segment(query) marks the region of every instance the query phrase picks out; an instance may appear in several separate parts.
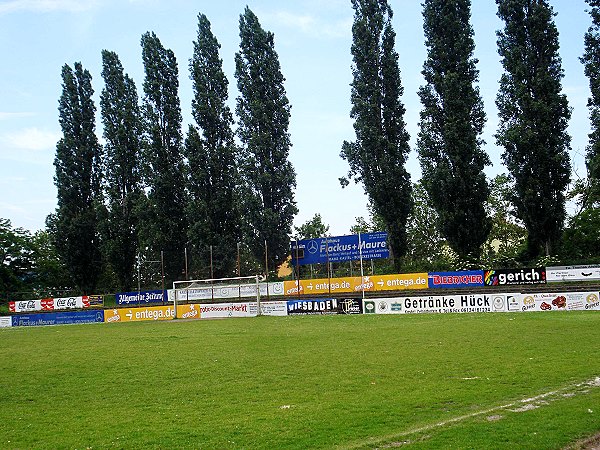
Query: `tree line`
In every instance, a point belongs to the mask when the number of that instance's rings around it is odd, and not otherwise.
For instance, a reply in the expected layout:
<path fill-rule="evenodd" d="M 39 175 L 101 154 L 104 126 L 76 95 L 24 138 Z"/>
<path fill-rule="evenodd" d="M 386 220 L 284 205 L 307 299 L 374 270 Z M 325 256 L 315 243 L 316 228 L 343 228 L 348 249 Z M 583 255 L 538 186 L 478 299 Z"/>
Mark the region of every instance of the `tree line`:
<path fill-rule="evenodd" d="M 352 0 L 354 12 L 352 53 L 353 57 L 352 112 L 357 140 L 343 144 L 341 155 L 350 165 L 348 177 L 340 180 L 344 186 L 350 178 L 362 183 L 374 211 L 390 234 L 390 246 L 398 264 L 411 255 L 409 236 L 411 215 L 430 207 L 429 216 L 441 243 L 463 262 L 475 264 L 489 251 L 489 238 L 498 239 L 496 246 L 502 246 L 502 237 L 497 232 L 504 225 L 506 232 L 521 228 L 524 233 L 514 257 L 522 262 L 563 253 L 572 257 L 585 258 L 596 254 L 598 232 L 592 232 L 591 220 L 598 217 L 597 172 L 600 160 L 598 156 L 600 37 L 600 1 L 588 0 L 592 24 L 585 36 L 585 53 L 581 58 L 593 94 L 588 103 L 592 125 L 586 161 L 589 176 L 571 193 L 579 199 L 581 212 L 571 220 L 565 236 L 567 189 L 571 181 L 570 138 L 567 132 L 571 111 L 561 85 L 563 76 L 554 11 L 547 0 L 496 0 L 497 12 L 505 27 L 497 32 L 498 51 L 504 68 L 496 100 L 500 123 L 495 135 L 496 143 L 505 150 L 502 155 L 507 175 L 492 180 L 509 206 L 501 213 L 490 211 L 491 182 L 485 178 L 484 170 L 491 162 L 483 147 L 482 134 L 486 119 L 477 83 L 479 74 L 474 53 L 474 32 L 470 22 L 471 0 L 423 0 L 424 31 L 427 56 L 422 72 L 425 82 L 418 92 L 422 104 L 416 148 L 423 175 L 416 192 L 404 168 L 409 138 L 405 128 L 398 55 L 394 49 L 393 12 L 387 0 Z"/>
<path fill-rule="evenodd" d="M 95 130 L 92 77 L 79 63 L 63 66 L 63 87 L 59 105 L 59 119 L 63 135 L 57 146 L 55 183 L 58 191 L 58 208 L 48 221 L 60 254 L 78 287 L 85 292 L 94 291 L 105 263 L 114 275 L 117 287 L 126 290 L 133 288 L 138 266 L 153 263 L 167 284 L 190 275 L 206 278 L 234 276 L 240 269 L 237 257 L 243 250 L 247 264 L 262 267 L 264 262 L 274 269 L 287 257 L 292 220 L 297 211 L 294 199 L 295 173 L 287 158 L 291 144 L 288 131 L 290 110 L 272 33 L 263 30 L 255 14 L 247 7 L 239 20 L 240 48 L 235 57 L 239 95 L 236 108 L 238 123 L 235 132 L 233 115 L 228 106 L 228 82 L 223 72 L 218 43 L 207 17 L 200 13 L 193 55 L 189 62 L 189 71 L 193 86 L 192 115 L 194 120 L 184 135 L 178 88 L 178 65 L 174 53 L 151 31 L 141 37 L 142 57 L 145 75 L 141 103 L 133 80 L 126 74 L 117 54 L 107 50 L 102 51 L 102 77 L 105 84 L 100 96 L 100 110 L 105 146 L 100 146 Z M 188 268 L 185 254 L 195 255 Z"/>
<path fill-rule="evenodd" d="M 228 105 L 228 83 L 219 53 L 220 45 L 205 14 L 198 14 L 198 29 L 188 73 L 193 83 L 192 122 L 184 134 L 178 91 L 178 65 L 175 55 L 150 31 L 141 37 L 144 77 L 141 100 L 134 82 L 125 72 L 116 52 L 102 51 L 103 88 L 99 100 L 105 145 L 100 145 L 96 132 L 91 74 L 78 63 L 63 66 L 59 118 L 63 136 L 57 144 L 55 161 L 58 207 L 48 218 L 43 242 L 54 251 L 49 257 L 61 283 L 89 293 L 108 280 L 116 290 L 133 289 L 141 273 L 160 275 L 168 283 L 188 275 L 205 278 L 274 271 L 287 257 L 295 214 L 295 172 L 288 158 L 291 142 L 289 133 L 290 107 L 272 33 L 264 30 L 253 12 L 247 7 L 239 19 L 240 49 L 235 55 L 235 76 L 239 93 L 235 110 L 237 123 Z M 585 36 L 585 54 L 580 58 L 590 82 L 591 96 L 588 103 L 592 128 L 586 159 L 588 176 L 567 193 L 571 177 L 567 128 L 571 112 L 561 86 L 563 75 L 553 8 L 546 0 L 495 0 L 505 28 L 497 32 L 498 51 L 504 68 L 496 100 L 501 121 L 494 138 L 502 148 L 506 174 L 489 181 L 483 171 L 490 163 L 482 137 L 486 119 L 479 90 L 473 27 L 470 23 L 471 0 L 423 0 L 423 16 L 427 56 L 422 72 L 425 82 L 418 92 L 422 105 L 416 149 L 424 176 L 415 184 L 404 166 L 410 150 L 402 100 L 403 89 L 392 20 L 394 14 L 387 0 L 350 0 L 354 12 L 352 52 L 351 116 L 354 120 L 355 140 L 343 143 L 340 156 L 349 163 L 348 176 L 339 180 L 344 187 L 352 180 L 363 185 L 370 204 L 372 224 L 360 218 L 352 230 L 387 229 L 394 270 L 455 265 L 457 269 L 495 259 L 495 263 L 519 264 L 555 254 L 571 260 L 584 260 L 598 253 L 598 236 L 600 103 L 600 0 L 587 0 L 592 23 Z M 294 231 L 302 238 L 328 230 L 318 215 Z M 578 199 L 580 212 L 566 223 L 568 195 Z M 4 231 L 21 243 L 26 233 L 4 222 Z M 3 275 L 3 289 L 9 290 L 13 278 Z M 188 267 L 184 254 L 194 254 Z"/>

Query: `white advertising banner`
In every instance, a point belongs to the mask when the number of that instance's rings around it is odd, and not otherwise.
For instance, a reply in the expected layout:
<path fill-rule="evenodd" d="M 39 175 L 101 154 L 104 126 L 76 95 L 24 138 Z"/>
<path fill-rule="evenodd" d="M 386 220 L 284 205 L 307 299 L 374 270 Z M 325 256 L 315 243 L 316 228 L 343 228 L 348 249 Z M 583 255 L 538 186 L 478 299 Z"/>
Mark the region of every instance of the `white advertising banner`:
<path fill-rule="evenodd" d="M 532 293 L 522 294 L 521 311 L 551 311 L 584 310 L 600 310 L 599 292 L 566 292 L 564 293 Z"/>
<path fill-rule="evenodd" d="M 253 298 L 257 297 L 256 288 L 256 284 L 226 285 L 217 285 L 189 289 L 180 289 L 176 290 L 177 298 L 178 301 L 193 301 L 213 299 Z M 272 283 L 259 283 L 259 288 L 261 297 L 267 297 L 271 295 L 275 296 L 279 296 L 283 295 L 283 282 L 276 282 Z M 173 297 L 169 291 L 169 300 L 172 301 Z"/>
<path fill-rule="evenodd" d="M 586 281 L 590 280 L 595 281 L 600 280 L 600 265 L 580 265 L 578 266 L 565 266 L 547 267 L 546 272 L 547 282 L 582 281 Z"/>
<path fill-rule="evenodd" d="M 38 311 L 42 310 L 42 300 L 27 300 L 21 301 L 9 302 L 9 311 L 12 312 L 18 312 L 16 313 Z"/>
<path fill-rule="evenodd" d="M 255 302 L 253 310 L 250 303 L 220 303 L 216 304 L 200 304 L 200 319 L 209 318 L 241 317 L 253 317 L 257 315 L 256 312 L 257 310 Z"/>
<path fill-rule="evenodd" d="M 12 317 L 0 317 L 0 328 L 3 328 L 12 327 Z"/>
<path fill-rule="evenodd" d="M 430 313 L 463 313 L 494 312 L 503 312 L 508 311 L 510 306 L 518 303 L 518 297 L 516 298 L 516 294 L 465 294 L 461 295 L 416 297 L 384 298 L 364 300 L 364 314 L 376 313 L 377 314 L 407 314 Z"/>
<path fill-rule="evenodd" d="M 89 308 L 90 304 L 88 298 L 80 296 L 78 297 L 58 298 L 54 298 L 54 310 L 71 309 L 78 309 Z"/>
<path fill-rule="evenodd" d="M 261 315 L 270 316 L 287 316 L 287 301 L 283 301 L 265 302 L 261 301 Z M 257 305 L 256 303 L 251 303 L 251 311 L 256 311 Z"/>

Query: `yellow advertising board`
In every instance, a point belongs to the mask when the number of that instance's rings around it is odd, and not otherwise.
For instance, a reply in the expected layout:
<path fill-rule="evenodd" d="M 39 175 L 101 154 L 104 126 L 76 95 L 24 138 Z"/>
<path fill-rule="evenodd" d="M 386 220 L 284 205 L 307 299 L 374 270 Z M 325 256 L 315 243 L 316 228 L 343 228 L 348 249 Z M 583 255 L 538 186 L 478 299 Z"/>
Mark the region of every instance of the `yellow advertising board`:
<path fill-rule="evenodd" d="M 315 295 L 345 293 L 367 292 L 382 291 L 392 291 L 414 289 L 426 289 L 428 286 L 428 273 L 414 273 L 411 274 L 377 275 L 361 277 L 345 277 L 326 279 L 314 279 L 287 281 L 284 282 L 284 295 L 288 296 L 301 295 Z"/>
<path fill-rule="evenodd" d="M 184 305 L 177 305 L 177 319 L 200 319 L 200 305 L 196 304 L 188 304 Z"/>
<path fill-rule="evenodd" d="M 428 288 L 428 273 L 413 273 L 411 274 L 377 275 L 364 278 L 370 278 L 370 282 L 373 286 L 368 290 L 365 285 L 365 291 L 369 290 L 372 291 L 392 291 L 403 290 L 424 289 Z"/>
<path fill-rule="evenodd" d="M 158 306 L 156 307 L 125 308 L 105 310 L 105 322 L 127 322 L 136 321 L 159 320 L 170 320 L 174 318 L 174 306 Z"/>

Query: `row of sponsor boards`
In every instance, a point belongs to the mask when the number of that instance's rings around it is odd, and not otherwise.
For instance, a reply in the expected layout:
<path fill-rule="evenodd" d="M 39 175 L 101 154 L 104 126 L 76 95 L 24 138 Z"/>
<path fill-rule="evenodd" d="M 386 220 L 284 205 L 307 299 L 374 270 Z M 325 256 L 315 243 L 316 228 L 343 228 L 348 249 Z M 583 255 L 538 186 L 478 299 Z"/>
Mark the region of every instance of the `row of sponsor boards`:
<path fill-rule="evenodd" d="M 225 285 L 217 284 L 185 289 L 178 289 L 173 291 L 169 291 L 169 301 L 173 301 L 175 295 L 178 301 L 193 301 L 214 299 L 257 298 L 257 283 L 251 284 L 231 284 Z M 270 283 L 259 283 L 258 287 L 261 297 L 276 296 L 282 296 L 284 292 L 284 282 L 272 282 Z"/>
<path fill-rule="evenodd" d="M 484 293 L 464 295 L 393 298 L 381 298 L 364 301 L 364 313 L 394 314 L 443 313 L 462 313 L 539 311 L 600 310 L 599 292 L 569 292 L 567 293 L 533 293 L 521 294 L 517 293 L 489 294 Z"/>
<path fill-rule="evenodd" d="M 79 296 L 77 297 L 51 298 L 36 300 L 30 300 L 9 302 L 9 312 L 20 313 L 40 311 L 51 311 L 69 309 L 82 309 L 89 308 L 92 306 L 103 306 L 103 296 Z"/>
<path fill-rule="evenodd" d="M 324 279 L 312 279 L 288 281 L 284 282 L 284 295 L 345 293 L 401 290 L 410 289 L 463 288 L 474 287 L 545 284 L 549 282 L 600 280 L 600 266 L 559 266 L 561 267 L 481 270 L 404 274 L 386 275 L 380 276 L 376 275 L 361 277 L 348 277 Z"/>
<path fill-rule="evenodd" d="M 284 281 L 284 295 L 289 296 L 305 294 L 311 295 L 366 292 L 431 289 L 440 288 L 457 288 L 533 284 L 546 284 L 546 270 L 542 268 L 514 269 L 504 269 L 483 271 L 479 270 L 455 272 L 442 272 L 384 275 L 378 275 L 321 279 L 313 279 Z"/>
<path fill-rule="evenodd" d="M 367 314 L 469 313 L 495 312 L 600 310 L 599 292 L 569 292 L 565 293 L 487 294 L 488 293 L 450 296 L 403 297 L 371 299 L 350 298 L 342 299 L 330 298 L 308 299 L 268 302 L 260 302 L 261 315 L 275 316 L 302 315 Z M 126 308 L 109 310 L 77 311 L 14 315 L 9 317 L 0 317 L 0 328 L 23 326 L 36 326 L 91 323 L 171 320 L 175 318 L 175 306 L 158 306 L 156 307 Z M 177 305 L 177 319 L 199 319 L 237 317 L 254 317 L 258 315 L 258 302 L 244 303 L 194 304 Z"/>
<path fill-rule="evenodd" d="M 379 275 L 335 278 L 297 280 L 284 282 L 284 296 L 294 295 L 305 294 L 311 295 L 320 294 L 354 293 L 352 292 L 392 291 L 410 289 L 424 289 L 428 287 L 428 273 L 415 273 L 411 274 Z"/>
<path fill-rule="evenodd" d="M 544 284 L 548 282 L 583 281 L 600 280 L 600 265 L 584 265 L 580 266 L 562 266 L 543 268 L 507 269 L 422 273 L 315 279 L 306 279 L 269 283 L 259 283 L 260 297 L 277 296 L 348 294 L 363 292 L 410 290 L 444 288 L 457 288 L 535 284 Z M 204 300 L 215 299 L 256 298 L 256 284 L 244 285 L 216 285 L 198 288 L 163 291 L 159 290 L 122 293 L 116 294 L 116 303 L 120 306 L 173 302 L 177 295 L 177 301 L 195 302 Z M 26 313 L 38 311 L 51 311 L 67 309 L 82 309 L 103 305 L 103 296 L 81 296 L 77 297 L 53 298 L 9 302 L 9 312 Z"/>
<path fill-rule="evenodd" d="M 235 317 L 254 317 L 258 315 L 258 302 L 249 302 L 247 303 L 227 303 L 205 304 L 186 304 L 177 306 L 177 319 L 201 319 Z M 108 323 L 119 322 L 171 320 L 175 318 L 175 306 L 157 306 L 155 307 L 124 308 L 109 310 L 105 311 L 104 321 Z M 279 316 L 283 316 L 287 315 L 287 302 L 283 301 L 277 302 L 261 302 L 260 306 L 262 315 Z"/>

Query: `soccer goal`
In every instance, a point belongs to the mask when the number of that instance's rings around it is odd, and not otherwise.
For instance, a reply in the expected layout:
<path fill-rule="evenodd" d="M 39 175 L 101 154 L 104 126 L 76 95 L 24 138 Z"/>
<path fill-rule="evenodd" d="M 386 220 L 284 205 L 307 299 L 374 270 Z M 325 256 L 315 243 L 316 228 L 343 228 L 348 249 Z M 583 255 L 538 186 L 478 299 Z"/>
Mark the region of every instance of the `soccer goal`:
<path fill-rule="evenodd" d="M 258 314 L 260 315 L 261 305 L 261 291 L 267 285 L 261 281 L 265 278 L 261 275 L 253 275 L 255 276 L 208 279 L 176 281 L 173 284 L 173 298 L 175 309 L 177 311 L 177 305 L 182 303 L 217 302 L 256 301 Z"/>

